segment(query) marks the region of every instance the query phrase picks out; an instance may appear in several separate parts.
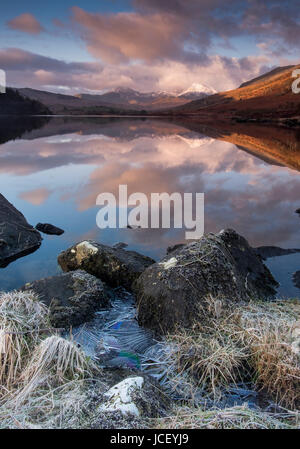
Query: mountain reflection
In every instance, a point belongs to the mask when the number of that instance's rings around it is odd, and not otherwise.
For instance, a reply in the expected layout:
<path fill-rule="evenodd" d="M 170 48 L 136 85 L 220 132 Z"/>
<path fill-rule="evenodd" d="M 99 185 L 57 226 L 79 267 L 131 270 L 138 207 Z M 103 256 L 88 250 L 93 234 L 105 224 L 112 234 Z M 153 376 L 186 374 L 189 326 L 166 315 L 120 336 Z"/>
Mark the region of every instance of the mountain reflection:
<path fill-rule="evenodd" d="M 47 221 L 64 228 L 67 232 L 58 240 L 45 240 L 44 245 L 51 241 L 56 252 L 83 238 L 93 238 L 109 244 L 124 240 L 130 247 L 156 257 L 163 254 L 167 246 L 184 240 L 184 230 L 173 229 L 143 230 L 99 230 L 96 226 L 96 196 L 102 192 L 113 192 L 117 197 L 119 184 L 128 184 L 128 193 L 141 192 L 149 196 L 152 192 L 205 192 L 205 232 L 215 232 L 226 227 L 234 228 L 248 239 L 253 246 L 274 245 L 286 247 L 299 247 L 299 218 L 294 212 L 300 205 L 300 177 L 297 170 L 299 162 L 298 134 L 291 130 L 278 129 L 254 130 L 249 127 L 220 130 L 207 129 L 196 123 L 167 122 L 159 119 L 113 119 L 53 118 L 39 128 L 24 131 L 22 137 L 0 145 L 1 192 L 24 213 L 29 222 Z"/>

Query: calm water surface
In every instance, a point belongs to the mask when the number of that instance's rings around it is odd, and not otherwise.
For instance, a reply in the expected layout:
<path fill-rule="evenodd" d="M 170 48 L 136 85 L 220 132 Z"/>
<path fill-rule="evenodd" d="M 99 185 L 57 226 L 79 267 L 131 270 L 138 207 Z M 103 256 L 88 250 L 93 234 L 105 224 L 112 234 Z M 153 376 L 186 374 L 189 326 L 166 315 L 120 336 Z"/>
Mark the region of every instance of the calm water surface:
<path fill-rule="evenodd" d="M 59 269 L 56 260 L 60 251 L 83 239 L 94 239 L 110 245 L 121 241 L 127 243 L 129 248 L 156 258 L 163 256 L 167 247 L 184 240 L 184 230 L 173 229 L 143 230 L 99 230 L 96 225 L 96 215 L 99 209 L 95 204 L 97 195 L 102 192 L 117 193 L 119 184 L 128 184 L 128 193 L 142 192 L 148 195 L 152 192 L 205 192 L 205 232 L 217 232 L 226 227 L 231 227 L 247 238 L 252 246 L 270 245 L 292 248 L 300 247 L 299 235 L 300 219 L 294 211 L 300 207 L 300 177 L 298 171 L 275 163 L 268 162 L 229 142 L 218 140 L 182 126 L 156 119 L 53 118 L 39 128 L 30 131 L 22 130 L 15 137 L 13 133 L 4 139 L 5 129 L 1 130 L 0 165 L 0 192 L 24 214 L 29 223 L 48 222 L 60 227 L 66 231 L 62 237 L 43 235 L 43 242 L 40 249 L 27 257 L 19 259 L 0 271 L 0 290 L 14 289 L 27 282 L 58 273 Z M 289 296 L 299 296 L 300 292 L 291 281 L 293 272 L 300 269 L 300 253 L 295 255 L 269 259 L 268 263 L 281 283 L 278 295 Z"/>

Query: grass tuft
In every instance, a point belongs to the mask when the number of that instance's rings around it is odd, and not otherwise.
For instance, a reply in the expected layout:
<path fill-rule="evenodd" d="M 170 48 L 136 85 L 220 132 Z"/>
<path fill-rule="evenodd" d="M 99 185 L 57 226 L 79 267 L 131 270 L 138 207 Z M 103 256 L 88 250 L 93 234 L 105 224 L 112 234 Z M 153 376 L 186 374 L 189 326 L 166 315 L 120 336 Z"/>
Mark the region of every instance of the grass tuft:
<path fill-rule="evenodd" d="M 1 394 L 5 393 L 11 389 L 17 381 L 27 361 L 28 356 L 36 343 L 40 340 L 40 328 L 49 327 L 49 316 L 48 309 L 37 298 L 32 292 L 13 292 L 0 295 L 0 347 L 1 351 L 0 358 L 0 378 Z"/>
<path fill-rule="evenodd" d="M 174 334 L 168 336 L 168 340 L 171 346 L 171 356 L 174 373 L 173 377 L 178 383 L 178 376 L 183 376 L 185 383 L 187 374 L 194 385 L 202 387 L 208 393 L 212 393 L 216 399 L 224 387 L 237 382 L 250 381 L 255 384 L 257 390 L 262 390 L 280 405 L 294 409 L 300 406 L 300 361 L 299 354 L 295 348 L 299 338 L 296 328 L 300 314 L 300 301 L 253 302 L 233 307 L 224 301 L 222 307 L 219 299 L 214 301 L 212 297 L 208 298 L 210 312 L 204 320 L 201 310 L 191 330 L 180 329 Z"/>

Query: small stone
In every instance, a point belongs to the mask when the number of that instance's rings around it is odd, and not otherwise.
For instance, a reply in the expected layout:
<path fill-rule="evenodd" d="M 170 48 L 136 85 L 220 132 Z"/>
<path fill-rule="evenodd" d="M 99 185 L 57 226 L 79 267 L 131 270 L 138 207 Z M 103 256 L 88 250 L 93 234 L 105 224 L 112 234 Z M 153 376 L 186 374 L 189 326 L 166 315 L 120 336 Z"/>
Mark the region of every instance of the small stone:
<path fill-rule="evenodd" d="M 140 415 L 138 408 L 134 402 L 133 396 L 135 395 L 137 390 L 141 390 L 144 383 L 143 377 L 135 377 L 131 378 L 127 378 L 111 388 L 111 389 L 103 395 L 108 400 L 103 405 L 99 407 L 99 411 L 114 412 L 120 412 L 123 414 L 131 414 L 139 417 Z"/>
<path fill-rule="evenodd" d="M 39 231 L 49 235 L 56 235 L 58 236 L 63 234 L 64 232 L 65 231 L 51 224 L 47 223 L 39 223 L 36 225 L 36 229 Z"/>

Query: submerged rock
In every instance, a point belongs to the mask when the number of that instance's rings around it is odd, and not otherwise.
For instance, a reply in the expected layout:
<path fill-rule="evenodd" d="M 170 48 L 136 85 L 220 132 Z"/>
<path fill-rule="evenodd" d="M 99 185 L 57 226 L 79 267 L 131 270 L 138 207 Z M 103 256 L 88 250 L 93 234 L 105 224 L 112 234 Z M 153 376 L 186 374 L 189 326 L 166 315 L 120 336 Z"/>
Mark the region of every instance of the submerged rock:
<path fill-rule="evenodd" d="M 0 267 L 4 267 L 17 258 L 24 256 L 33 252 L 39 248 L 41 244 L 42 238 L 39 232 L 28 223 L 22 213 L 17 210 L 1 193 L 0 195 Z"/>
<path fill-rule="evenodd" d="M 300 289 L 300 271 L 298 271 L 294 273 L 293 276 L 293 281 L 295 286 Z"/>
<path fill-rule="evenodd" d="M 187 327 L 191 326 L 201 303 L 203 310 L 203 314 L 208 306 L 205 300 L 208 295 L 233 302 L 247 301 L 253 298 L 265 299 L 275 294 L 274 288 L 278 285 L 267 268 L 245 239 L 232 230 L 225 230 L 216 235 L 209 234 L 174 251 L 160 262 L 148 267 L 135 283 L 134 287 L 137 297 L 138 320 L 141 325 L 152 329 L 158 333 L 165 333 L 175 330 L 177 325 Z"/>
<path fill-rule="evenodd" d="M 51 224 L 45 223 L 39 223 L 36 225 L 36 229 L 39 231 L 49 235 L 57 235 L 59 236 L 63 234 L 65 232 L 62 229 L 55 226 Z"/>
<path fill-rule="evenodd" d="M 109 297 L 104 285 L 100 280 L 82 270 L 78 270 L 71 273 L 66 273 L 25 284 L 20 290 L 32 290 L 39 296 L 41 301 L 45 303 L 50 309 L 50 319 L 53 326 L 64 328 L 79 325 L 89 320 L 93 317 L 95 311 L 110 305 Z"/>
<path fill-rule="evenodd" d="M 279 247 L 271 246 L 260 246 L 262 247 L 253 248 L 258 255 L 262 257 L 265 260 L 269 258 L 276 257 L 293 254 L 298 253 L 300 252 L 300 249 L 284 249 Z"/>
<path fill-rule="evenodd" d="M 134 280 L 136 280 L 145 269 L 156 262 L 150 258 L 133 251 L 128 251 L 121 248 L 111 247 L 91 241 L 83 241 L 64 251 L 58 257 L 58 262 L 62 269 L 66 272 L 78 269 L 82 269 L 91 274 L 101 279 L 114 287 L 122 286 L 130 290 Z"/>

